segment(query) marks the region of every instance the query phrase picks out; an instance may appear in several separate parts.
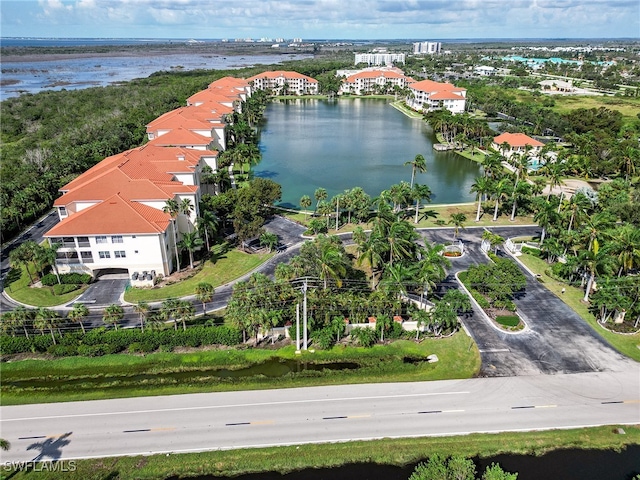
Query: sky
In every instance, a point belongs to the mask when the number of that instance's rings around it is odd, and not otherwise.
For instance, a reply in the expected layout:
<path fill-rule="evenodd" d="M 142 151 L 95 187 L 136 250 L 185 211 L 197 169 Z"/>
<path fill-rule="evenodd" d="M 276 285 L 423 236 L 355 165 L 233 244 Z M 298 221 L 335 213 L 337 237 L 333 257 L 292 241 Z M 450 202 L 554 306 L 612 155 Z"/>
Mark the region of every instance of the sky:
<path fill-rule="evenodd" d="M 0 0 L 0 37 L 79 38 L 160 38 L 201 39 L 234 38 L 333 39 L 409 39 L 432 40 L 490 38 L 640 38 L 640 0 Z"/>

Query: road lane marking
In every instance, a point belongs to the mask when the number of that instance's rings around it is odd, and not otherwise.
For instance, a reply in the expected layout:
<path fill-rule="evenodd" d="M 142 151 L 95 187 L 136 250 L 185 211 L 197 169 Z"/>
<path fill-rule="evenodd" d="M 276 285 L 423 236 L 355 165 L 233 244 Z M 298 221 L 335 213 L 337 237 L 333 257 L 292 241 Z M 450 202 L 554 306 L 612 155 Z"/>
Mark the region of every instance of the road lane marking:
<path fill-rule="evenodd" d="M 443 413 L 456 413 L 462 412 L 466 411 L 462 409 L 458 409 L 456 410 L 444 410 Z"/>
<path fill-rule="evenodd" d="M 470 394 L 470 391 L 460 391 L 458 392 L 446 392 L 394 395 L 369 396 L 357 397 L 330 398 L 301 400 L 296 400 L 269 402 L 238 404 L 214 405 L 191 407 L 181 407 L 160 409 L 138 410 L 111 412 L 72 414 L 32 417 L 27 417 L 7 419 L 1 419 L 0 423 L 5 422 L 26 421 L 67 418 L 120 415 L 141 414 L 170 412 L 189 411 L 213 409 L 234 408 L 242 408 L 260 406 L 271 406 L 288 405 L 309 403 L 354 401 L 391 399 L 424 397 L 446 395 L 463 395 Z"/>
<path fill-rule="evenodd" d="M 252 423 L 250 422 L 238 422 L 234 423 L 228 423 L 224 425 L 226 426 L 236 426 L 249 425 Z"/>
<path fill-rule="evenodd" d="M 23 437 L 19 437 L 18 440 L 25 440 L 40 439 L 47 438 L 47 437 L 43 435 L 44 436 L 37 436 Z"/>
<path fill-rule="evenodd" d="M 349 417 L 345 416 L 333 416 L 329 417 L 324 417 L 321 419 L 326 420 L 342 419 L 346 419 Z"/>
<path fill-rule="evenodd" d="M 546 408 L 556 408 L 557 406 L 558 405 L 551 404 L 549 405 L 532 405 L 522 406 L 518 406 L 510 407 L 513 409 L 527 409 Z"/>
<path fill-rule="evenodd" d="M 503 348 L 499 349 L 479 349 L 479 352 L 482 353 L 493 353 L 508 352 L 512 351 L 508 348 Z"/>
<path fill-rule="evenodd" d="M 272 420 L 266 420 L 264 421 L 260 421 L 250 422 L 251 425 L 270 425 L 276 423 Z"/>
<path fill-rule="evenodd" d="M 532 405 L 527 405 L 529 406 L 513 406 L 510 408 L 515 409 L 532 409 L 536 407 Z"/>
<path fill-rule="evenodd" d="M 442 413 L 442 411 L 440 410 L 434 410 L 432 411 L 422 411 L 417 413 L 420 414 L 429 414 L 438 413 Z"/>
<path fill-rule="evenodd" d="M 131 433 L 148 432 L 152 430 L 150 429 L 135 429 L 131 430 L 126 430 L 122 432 L 124 433 Z"/>
<path fill-rule="evenodd" d="M 346 418 L 353 419 L 365 418 L 369 418 L 372 416 L 369 414 L 365 414 L 363 415 L 357 415 L 349 416 Z"/>

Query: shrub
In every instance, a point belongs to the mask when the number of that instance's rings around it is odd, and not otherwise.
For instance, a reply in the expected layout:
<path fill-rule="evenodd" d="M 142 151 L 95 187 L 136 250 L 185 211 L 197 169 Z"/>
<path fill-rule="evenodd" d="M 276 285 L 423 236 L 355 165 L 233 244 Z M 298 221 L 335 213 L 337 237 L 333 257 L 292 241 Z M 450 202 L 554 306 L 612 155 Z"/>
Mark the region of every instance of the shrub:
<path fill-rule="evenodd" d="M 351 331 L 351 337 L 357 341 L 360 346 L 367 347 L 371 347 L 378 339 L 377 333 L 374 329 L 366 328 L 356 328 Z"/>
<path fill-rule="evenodd" d="M 533 248 L 525 246 L 523 246 L 522 249 L 522 253 L 525 253 L 535 257 L 541 258 L 542 257 L 542 253 L 540 249 Z"/>
<path fill-rule="evenodd" d="M 507 316 L 497 316 L 496 318 L 496 322 L 504 326 L 510 327 L 514 327 L 518 325 L 519 325 L 520 321 L 519 317 L 516 315 L 511 315 Z"/>
<path fill-rule="evenodd" d="M 0 336 L 0 354 L 6 355 L 29 352 L 30 350 L 31 342 L 25 337 L 16 337 L 5 335 Z"/>
<path fill-rule="evenodd" d="M 78 354 L 76 346 L 71 345 L 58 345 L 51 345 L 46 352 L 57 357 L 75 356 Z"/>
<path fill-rule="evenodd" d="M 59 283 L 55 274 L 48 273 L 50 274 L 43 275 L 41 279 L 41 283 L 45 286 L 53 286 L 57 284 Z"/>
<path fill-rule="evenodd" d="M 56 284 L 52 287 L 54 295 L 58 296 L 61 295 L 71 292 L 78 289 L 78 285 L 74 284 Z"/>
<path fill-rule="evenodd" d="M 101 345 L 79 345 L 77 349 L 78 354 L 82 356 L 91 357 L 96 357 L 104 355 L 104 351 Z"/>
<path fill-rule="evenodd" d="M 329 349 L 333 346 L 336 339 L 335 335 L 329 327 L 326 327 L 319 330 L 312 331 L 311 337 L 314 343 L 320 348 L 325 350 Z"/>

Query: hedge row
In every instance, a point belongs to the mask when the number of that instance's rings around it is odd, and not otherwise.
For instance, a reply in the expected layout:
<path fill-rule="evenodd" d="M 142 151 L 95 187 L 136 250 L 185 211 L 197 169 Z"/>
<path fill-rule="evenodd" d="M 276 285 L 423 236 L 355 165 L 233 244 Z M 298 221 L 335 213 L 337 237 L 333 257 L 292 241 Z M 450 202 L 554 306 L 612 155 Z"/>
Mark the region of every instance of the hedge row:
<path fill-rule="evenodd" d="M 107 330 L 103 328 L 91 330 L 85 334 L 78 332 L 68 333 L 63 336 L 55 335 L 56 341 L 55 345 L 51 335 L 33 335 L 28 338 L 22 336 L 14 337 L 6 335 L 0 336 L 0 353 L 4 355 L 30 352 L 35 353 L 48 353 L 58 356 L 98 356 L 126 351 L 134 353 L 149 353 L 157 350 L 170 351 L 177 347 L 196 347 L 208 345 L 222 345 L 231 346 L 239 344 L 242 339 L 241 332 L 237 329 L 225 326 L 196 326 L 183 330 L 147 330 L 143 332 L 137 329 Z"/>
<path fill-rule="evenodd" d="M 59 275 L 61 284 L 70 285 L 79 285 L 86 284 L 90 283 L 92 279 L 91 275 L 87 274 L 82 274 L 75 272 L 77 273 L 67 273 Z M 41 283 L 46 286 L 54 286 L 58 284 L 58 277 L 52 273 L 48 273 L 41 278 Z"/>

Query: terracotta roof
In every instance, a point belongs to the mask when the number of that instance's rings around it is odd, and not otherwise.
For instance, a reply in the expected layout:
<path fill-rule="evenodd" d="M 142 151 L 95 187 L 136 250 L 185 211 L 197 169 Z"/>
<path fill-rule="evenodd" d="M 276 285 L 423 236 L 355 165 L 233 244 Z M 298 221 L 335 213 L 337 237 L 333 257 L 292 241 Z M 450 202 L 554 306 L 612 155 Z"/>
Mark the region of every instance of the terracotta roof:
<path fill-rule="evenodd" d="M 317 80 L 313 78 L 299 73 L 294 71 L 267 71 L 251 77 L 246 80 L 250 81 L 254 81 L 257 79 L 267 78 L 268 79 L 273 79 L 283 77 L 289 79 L 289 78 L 304 79 L 312 83 L 317 83 Z"/>
<path fill-rule="evenodd" d="M 506 142 L 508 144 L 512 147 L 523 147 L 527 145 L 534 147 L 540 147 L 544 146 L 544 144 L 522 133 L 504 133 L 500 135 L 493 138 L 493 142 L 500 145 Z"/>
<path fill-rule="evenodd" d="M 189 145 L 208 146 L 212 142 L 212 138 L 203 136 L 184 128 L 178 128 L 172 130 L 167 133 L 155 138 L 147 143 L 159 146 L 184 146 Z"/>
<path fill-rule="evenodd" d="M 456 92 L 452 91 L 440 91 L 430 95 L 429 99 L 436 100 L 464 100 L 465 98 L 460 94 Z"/>
<path fill-rule="evenodd" d="M 346 81 L 350 83 L 360 78 L 376 78 L 380 77 L 391 78 L 408 78 L 403 75 L 396 72 L 390 71 L 376 70 L 371 71 L 364 71 L 347 77 Z"/>
<path fill-rule="evenodd" d="M 130 202 L 116 194 L 102 202 L 81 211 L 64 219 L 45 234 L 45 237 L 60 236 L 78 236 L 124 234 L 155 234 L 164 232 L 171 221 L 171 217 L 160 210 L 135 202 Z"/>
<path fill-rule="evenodd" d="M 436 82 L 431 80 L 421 80 L 423 81 L 415 82 L 409 86 L 413 89 L 418 90 L 426 92 L 434 92 L 449 91 L 458 92 L 467 91 L 463 88 L 455 87 L 453 84 Z"/>
<path fill-rule="evenodd" d="M 147 131 L 155 131 L 159 129 L 173 129 L 182 127 L 191 130 L 211 130 L 211 123 L 217 123 L 222 120 L 223 114 L 215 114 L 200 107 L 202 106 L 189 106 L 187 107 L 182 107 L 164 114 L 151 122 L 147 126 Z"/>
<path fill-rule="evenodd" d="M 206 102 L 218 102 L 229 106 L 233 104 L 234 100 L 240 99 L 239 95 L 233 93 L 229 93 L 223 94 L 222 90 L 218 89 L 208 90 L 208 89 L 196 93 L 187 99 L 187 103 L 191 105 L 192 104 Z"/>

